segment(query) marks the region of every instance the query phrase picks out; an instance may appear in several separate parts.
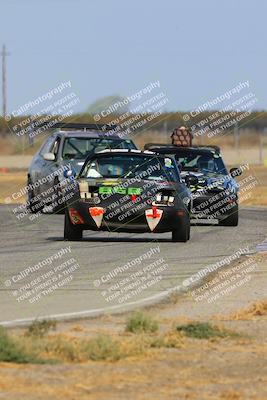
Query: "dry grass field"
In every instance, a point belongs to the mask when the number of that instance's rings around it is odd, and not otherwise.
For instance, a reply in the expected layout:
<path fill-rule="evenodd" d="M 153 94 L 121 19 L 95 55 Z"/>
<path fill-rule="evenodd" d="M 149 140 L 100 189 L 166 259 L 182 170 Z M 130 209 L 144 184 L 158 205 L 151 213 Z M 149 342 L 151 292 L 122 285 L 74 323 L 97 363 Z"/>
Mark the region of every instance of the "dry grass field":
<path fill-rule="evenodd" d="M 267 299 L 259 300 L 248 306 L 240 307 L 248 292 L 237 289 L 237 293 L 233 294 L 237 307 L 233 312 L 219 316 L 218 311 L 223 305 L 217 307 L 217 313 L 213 314 L 214 310 L 202 310 L 197 319 L 183 316 L 179 307 L 180 300 L 174 304 L 166 304 L 147 311 L 124 316 L 104 316 L 98 319 L 71 323 L 53 323 L 49 321 L 35 322 L 29 327 L 0 332 L 0 393 L 10 400 L 22 399 L 29 400 L 80 399 L 115 400 L 164 399 L 199 400 L 237 400 L 250 399 L 263 400 L 267 398 Z M 194 309 L 189 295 L 181 305 L 184 312 Z M 266 257 L 261 257 L 261 273 L 266 269 Z M 176 311 L 176 316 L 166 318 L 166 311 L 171 310 Z M 255 272 L 254 279 L 266 279 L 266 275 L 261 277 Z"/>

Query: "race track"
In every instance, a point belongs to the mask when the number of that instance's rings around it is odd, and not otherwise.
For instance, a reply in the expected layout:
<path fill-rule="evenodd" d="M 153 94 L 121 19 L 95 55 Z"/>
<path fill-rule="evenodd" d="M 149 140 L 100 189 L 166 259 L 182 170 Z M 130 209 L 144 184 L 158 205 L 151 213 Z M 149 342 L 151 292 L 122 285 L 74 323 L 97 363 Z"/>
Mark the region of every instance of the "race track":
<path fill-rule="evenodd" d="M 0 323 L 6 325 L 22 323 L 38 318 L 52 316 L 59 319 L 94 315 L 104 312 L 110 313 L 140 306 L 159 299 L 170 288 L 184 284 L 184 280 L 203 268 L 216 262 L 248 246 L 250 251 L 254 251 L 256 244 L 261 243 L 266 237 L 267 213 L 265 209 L 249 208 L 240 210 L 240 225 L 236 228 L 211 225 L 193 226 L 191 230 L 191 240 L 186 243 L 174 243 L 170 241 L 171 234 L 138 234 L 91 232 L 86 232 L 81 242 L 64 242 L 63 237 L 63 215 L 44 214 L 29 222 L 29 215 L 19 219 L 12 205 L 0 205 L 1 239 L 0 264 L 1 268 L 0 315 Z M 54 258 L 61 254 L 61 258 Z"/>

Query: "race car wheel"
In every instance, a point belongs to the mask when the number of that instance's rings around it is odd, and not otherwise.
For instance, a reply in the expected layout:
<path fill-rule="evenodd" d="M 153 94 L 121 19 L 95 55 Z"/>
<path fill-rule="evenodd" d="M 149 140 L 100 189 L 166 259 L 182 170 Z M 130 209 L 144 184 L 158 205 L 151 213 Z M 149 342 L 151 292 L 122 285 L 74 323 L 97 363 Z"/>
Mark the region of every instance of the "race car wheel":
<path fill-rule="evenodd" d="M 189 240 L 190 238 L 190 221 L 189 216 L 190 215 L 186 214 L 183 219 L 182 222 L 177 228 L 172 231 L 172 241 L 175 242 L 185 242 Z"/>
<path fill-rule="evenodd" d="M 219 225 L 224 226 L 238 226 L 238 206 L 234 206 L 231 211 L 231 215 L 228 216 L 222 220 L 219 221 Z"/>
<path fill-rule="evenodd" d="M 28 208 L 30 211 L 30 212 L 34 214 L 42 211 L 44 207 L 43 202 L 40 200 L 38 201 L 34 192 L 34 189 L 32 188 L 28 188 L 28 192 L 27 191 L 28 197 Z M 30 177 L 28 177 L 27 184 L 28 187 L 30 186 L 32 182 Z"/>
<path fill-rule="evenodd" d="M 81 240 L 82 238 L 82 234 L 83 232 L 80 226 L 73 225 L 70 219 L 69 214 L 67 208 L 65 211 L 64 230 L 64 239 L 67 240 L 74 241 Z"/>

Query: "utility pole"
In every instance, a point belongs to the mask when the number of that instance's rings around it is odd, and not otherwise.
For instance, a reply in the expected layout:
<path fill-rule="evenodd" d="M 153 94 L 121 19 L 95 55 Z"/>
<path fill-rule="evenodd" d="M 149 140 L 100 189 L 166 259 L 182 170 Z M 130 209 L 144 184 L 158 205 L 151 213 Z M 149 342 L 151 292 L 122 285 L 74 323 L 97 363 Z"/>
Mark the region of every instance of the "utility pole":
<path fill-rule="evenodd" d="M 167 123 L 168 122 L 164 121 L 163 128 L 165 138 L 163 139 L 167 141 L 168 144 L 169 141 L 169 137 L 168 132 Z"/>
<path fill-rule="evenodd" d="M 239 141 L 239 132 L 238 123 L 236 122 L 234 126 L 234 133 L 235 149 L 236 153 L 238 156 L 238 158 L 240 154 L 239 152 L 240 148 Z"/>
<path fill-rule="evenodd" d="M 2 109 L 3 117 L 5 118 L 7 114 L 7 92 L 6 87 L 7 89 L 6 72 L 6 56 L 8 55 L 5 45 L 3 45 L 1 54 L 2 60 Z"/>
<path fill-rule="evenodd" d="M 263 130 L 259 130 L 259 164 L 262 165 L 264 164 L 263 155 L 263 136 L 264 132 Z"/>

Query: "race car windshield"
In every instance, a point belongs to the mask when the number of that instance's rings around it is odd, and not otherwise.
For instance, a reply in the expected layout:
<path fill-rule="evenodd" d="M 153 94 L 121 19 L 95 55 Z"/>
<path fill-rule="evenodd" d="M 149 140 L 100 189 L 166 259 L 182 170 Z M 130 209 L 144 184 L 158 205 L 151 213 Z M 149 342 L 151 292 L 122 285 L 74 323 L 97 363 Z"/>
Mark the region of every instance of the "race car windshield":
<path fill-rule="evenodd" d="M 192 153 L 181 153 L 175 155 L 177 162 L 181 167 L 181 169 L 185 171 L 189 171 L 207 173 L 216 173 L 227 174 L 227 171 L 220 155 L 211 153 L 210 154 L 206 154 L 194 152 Z"/>
<path fill-rule="evenodd" d="M 81 177 L 92 178 L 116 178 L 152 180 L 163 181 L 180 181 L 179 173 L 174 160 L 170 158 L 154 157 L 123 155 L 111 155 L 109 156 L 96 158 L 88 162 L 81 174 Z"/>
<path fill-rule="evenodd" d="M 89 154 L 93 154 L 101 151 L 105 149 L 136 149 L 134 143 L 130 140 L 126 140 L 107 138 L 91 138 L 69 137 L 71 138 L 66 138 L 64 143 L 62 155 L 63 159 L 85 159 Z"/>

